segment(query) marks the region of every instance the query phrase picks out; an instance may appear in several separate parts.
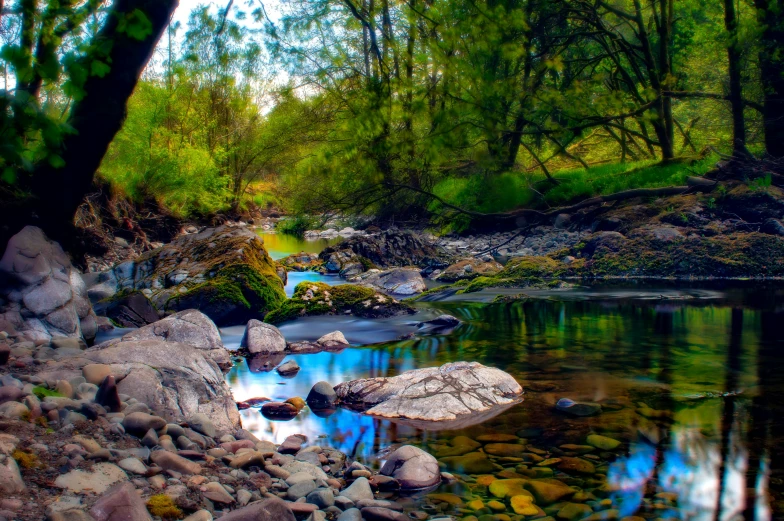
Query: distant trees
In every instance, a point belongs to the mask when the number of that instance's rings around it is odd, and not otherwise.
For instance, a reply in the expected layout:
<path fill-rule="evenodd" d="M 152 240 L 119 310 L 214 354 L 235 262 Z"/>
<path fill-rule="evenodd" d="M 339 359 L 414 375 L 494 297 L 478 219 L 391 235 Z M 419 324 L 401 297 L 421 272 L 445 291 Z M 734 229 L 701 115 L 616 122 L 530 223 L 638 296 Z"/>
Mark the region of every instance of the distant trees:
<path fill-rule="evenodd" d="M 446 176 L 460 176 L 470 172 L 494 175 L 521 168 L 538 169 L 555 184 L 551 165 L 565 162 L 586 167 L 596 161 L 656 158 L 670 163 L 687 150 L 697 156 L 707 145 L 741 157 L 765 153 L 778 157 L 782 152 L 782 87 L 784 80 L 781 39 L 783 32 L 782 0 L 736 0 L 718 3 L 705 0 L 546 0 L 409 0 L 401 3 L 378 0 L 285 0 L 283 23 L 269 29 L 279 58 L 291 72 L 305 77 L 310 89 L 319 95 L 310 99 L 342 108 L 329 145 L 320 148 L 308 168 L 318 165 L 319 189 L 325 207 L 405 207 L 422 203 L 421 193 Z"/>
<path fill-rule="evenodd" d="M 130 101 L 128 121 L 110 148 L 100 170 L 100 175 L 135 201 L 156 200 L 171 211 L 182 216 L 240 209 L 249 186 L 256 182 L 273 180 L 281 169 L 297 161 L 304 146 L 319 138 L 319 122 L 328 116 L 322 107 L 304 102 L 287 91 L 274 92 L 271 87 L 271 72 L 264 60 L 257 34 L 225 11 L 202 7 L 191 13 L 182 45 L 166 43 L 166 63 L 148 72 Z"/>

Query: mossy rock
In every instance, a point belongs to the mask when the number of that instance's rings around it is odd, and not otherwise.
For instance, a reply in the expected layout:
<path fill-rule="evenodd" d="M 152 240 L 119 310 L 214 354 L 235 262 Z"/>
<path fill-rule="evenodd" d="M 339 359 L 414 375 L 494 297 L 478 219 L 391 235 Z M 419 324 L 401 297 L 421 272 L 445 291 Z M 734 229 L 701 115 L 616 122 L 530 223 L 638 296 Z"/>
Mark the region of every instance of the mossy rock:
<path fill-rule="evenodd" d="M 269 313 L 264 320 L 269 323 L 278 324 L 296 318 L 304 316 L 346 314 L 369 318 L 374 318 L 413 313 L 413 308 L 390 297 L 377 292 L 371 288 L 349 284 L 333 286 L 317 282 L 303 282 L 296 287 L 292 298 L 287 300 L 277 309 Z"/>
<path fill-rule="evenodd" d="M 208 281 L 190 288 L 187 292 L 174 296 L 167 301 L 166 308 L 176 310 L 197 309 L 207 315 L 219 326 L 242 324 L 253 318 L 259 318 L 271 309 L 280 305 L 286 299 L 277 276 L 266 275 L 245 264 L 224 268 L 213 278 Z"/>
<path fill-rule="evenodd" d="M 689 278 L 724 277 L 733 278 L 756 277 L 778 277 L 784 275 L 784 239 L 754 232 L 750 233 L 737 233 L 712 237 L 691 236 L 678 241 L 664 242 L 647 237 L 637 237 L 626 240 L 617 251 L 600 248 L 595 251 L 590 261 L 585 264 L 584 274 L 595 277 L 668 277 Z"/>
<path fill-rule="evenodd" d="M 162 247 L 144 254 L 136 261 L 130 273 L 133 280 L 123 279 L 119 281 L 122 287 L 133 289 L 150 288 L 153 293 L 152 301 L 165 311 L 179 311 L 187 309 L 198 309 L 207 315 L 219 326 L 234 325 L 247 322 L 250 318 L 261 318 L 269 311 L 278 307 L 285 301 L 284 284 L 277 271 L 278 267 L 265 250 L 262 239 L 252 231 L 244 228 L 221 227 L 181 237 Z"/>

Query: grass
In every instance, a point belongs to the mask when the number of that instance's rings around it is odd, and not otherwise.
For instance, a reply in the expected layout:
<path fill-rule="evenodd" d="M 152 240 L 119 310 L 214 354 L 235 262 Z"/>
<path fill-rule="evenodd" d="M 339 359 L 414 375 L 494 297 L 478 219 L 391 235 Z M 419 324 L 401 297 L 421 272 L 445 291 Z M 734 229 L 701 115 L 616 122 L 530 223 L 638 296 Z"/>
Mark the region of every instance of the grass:
<path fill-rule="evenodd" d="M 434 187 L 434 193 L 448 202 L 469 210 L 487 213 L 503 212 L 522 207 L 535 208 L 544 208 L 561 206 L 598 195 L 605 195 L 635 188 L 652 188 L 684 184 L 686 177 L 703 175 L 715 166 L 718 157 L 710 156 L 703 159 L 662 164 L 656 160 L 598 165 L 587 170 L 583 168 L 560 170 L 552 174 L 559 184 L 554 186 L 541 172 L 510 172 L 494 175 L 477 174 L 469 177 L 444 179 Z M 460 231 L 468 225 L 468 219 L 459 215 L 456 219 L 450 218 L 450 231 Z M 431 206 L 431 210 L 438 210 L 439 204 L 435 201 Z"/>
<path fill-rule="evenodd" d="M 307 230 L 315 229 L 317 223 L 315 219 L 308 216 L 299 215 L 292 218 L 285 219 L 277 223 L 276 228 L 279 232 L 291 235 L 298 237 L 302 237 Z"/>

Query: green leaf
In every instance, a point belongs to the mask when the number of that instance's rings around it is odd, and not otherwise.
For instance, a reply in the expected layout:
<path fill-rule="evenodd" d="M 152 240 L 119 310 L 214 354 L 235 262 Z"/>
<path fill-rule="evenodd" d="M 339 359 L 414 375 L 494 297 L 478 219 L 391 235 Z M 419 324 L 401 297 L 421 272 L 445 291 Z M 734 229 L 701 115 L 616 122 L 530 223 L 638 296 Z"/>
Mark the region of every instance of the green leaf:
<path fill-rule="evenodd" d="M 12 167 L 8 167 L 3 170 L 3 172 L 0 176 L 0 180 L 10 185 L 15 184 L 17 177 L 16 171 Z"/>
<path fill-rule="evenodd" d="M 48 160 L 50 164 L 53 168 L 62 168 L 65 166 L 65 162 L 62 157 L 56 154 L 50 154 L 48 158 Z"/>
<path fill-rule="evenodd" d="M 103 78 L 107 74 L 110 72 L 111 68 L 108 64 L 100 60 L 94 59 L 91 63 L 91 75 L 96 76 Z"/>
<path fill-rule="evenodd" d="M 131 38 L 141 41 L 152 34 L 153 28 L 151 22 L 144 12 L 139 9 L 136 9 L 125 16 L 118 26 L 118 31 L 126 33 Z"/>

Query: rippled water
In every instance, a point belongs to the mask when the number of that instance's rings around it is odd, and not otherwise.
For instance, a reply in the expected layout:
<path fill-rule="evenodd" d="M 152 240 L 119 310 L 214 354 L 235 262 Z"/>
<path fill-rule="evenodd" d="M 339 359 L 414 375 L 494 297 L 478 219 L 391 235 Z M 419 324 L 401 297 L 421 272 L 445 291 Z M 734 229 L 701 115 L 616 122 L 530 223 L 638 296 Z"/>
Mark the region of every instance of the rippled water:
<path fill-rule="evenodd" d="M 354 345 L 342 352 L 290 356 L 303 368 L 294 378 L 285 379 L 273 372 L 253 372 L 253 361 L 241 360 L 227 376 L 237 401 L 262 396 L 277 400 L 306 395 L 313 384 L 322 379 L 334 384 L 354 378 L 397 375 L 404 371 L 459 360 L 477 361 L 510 372 L 526 390 L 524 402 L 483 423 L 458 431 L 426 431 L 340 409 L 329 417 L 319 417 L 307 408 L 291 422 L 269 421 L 253 408 L 242 412 L 244 427 L 278 443 L 291 433 L 303 433 L 319 443 L 335 446 L 363 462 L 373 465 L 379 452 L 396 443 L 414 443 L 437 455 L 457 434 L 473 438 L 492 433 L 517 435 L 516 441 L 546 458 L 574 455 L 564 444 L 584 445 L 589 434 L 600 433 L 623 442 L 615 451 L 594 450 L 582 458 L 593 465 L 587 474 L 555 472 L 554 476 L 571 486 L 597 494 L 593 510 L 614 509 L 603 517 L 636 515 L 667 519 L 768 519 L 783 511 L 778 499 L 784 491 L 779 441 L 784 425 L 784 380 L 781 369 L 784 358 L 784 294 L 780 286 L 708 286 L 686 289 L 670 284 L 615 284 L 564 291 L 536 292 L 533 300 L 487 305 L 494 293 L 473 294 L 469 303 L 454 295 L 445 301 L 419 303 L 417 316 L 374 321 L 343 317 L 316 317 L 284 324 L 281 329 L 289 340 L 312 339 L 339 328 Z M 451 334 L 394 340 L 415 330 L 417 321 L 444 311 L 465 321 Z M 555 410 L 554 405 L 561 398 L 602 403 L 601 415 L 575 419 Z M 491 458 L 504 468 L 504 477 L 525 477 L 538 463 L 504 455 Z M 463 483 L 447 488 L 463 497 L 490 498 L 486 488 L 476 484 L 477 475 L 463 475 Z M 241 327 L 224 330 L 226 345 L 238 344 Z M 450 506 L 446 513 L 462 514 L 462 506 Z M 606 495 L 598 496 L 598 484 L 607 482 Z"/>
<path fill-rule="evenodd" d="M 294 236 L 282 233 L 272 233 L 258 230 L 258 233 L 264 241 L 265 247 L 272 258 L 276 260 L 292 254 L 301 252 L 318 253 L 327 247 L 342 242 L 341 238 L 305 240 Z"/>

